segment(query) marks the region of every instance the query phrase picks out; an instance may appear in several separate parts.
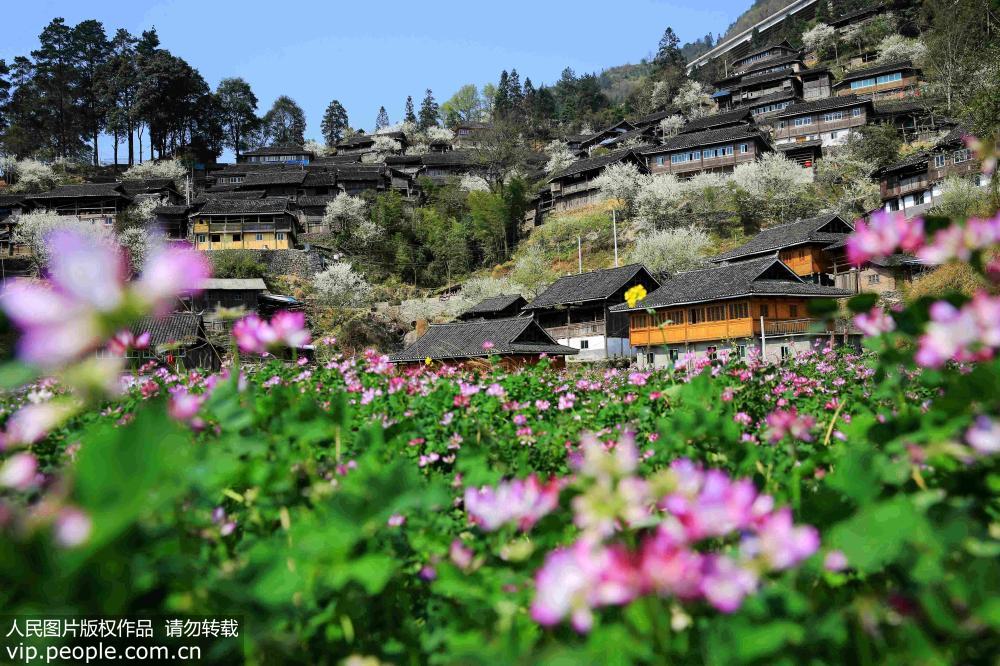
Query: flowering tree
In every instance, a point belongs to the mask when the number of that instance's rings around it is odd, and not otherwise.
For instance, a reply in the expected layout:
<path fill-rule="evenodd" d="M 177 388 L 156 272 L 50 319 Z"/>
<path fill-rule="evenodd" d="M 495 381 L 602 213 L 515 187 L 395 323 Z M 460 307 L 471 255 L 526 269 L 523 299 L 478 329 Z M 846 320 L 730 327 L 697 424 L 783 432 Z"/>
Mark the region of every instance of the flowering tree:
<path fill-rule="evenodd" d="M 183 191 L 187 174 L 187 170 L 181 161 L 176 159 L 167 159 L 169 160 L 148 161 L 129 167 L 121 176 L 123 180 L 141 180 L 159 178 L 171 178 L 179 190 Z"/>
<path fill-rule="evenodd" d="M 704 85 L 697 81 L 689 80 L 682 85 L 674 98 L 673 103 L 689 120 L 703 117 L 716 113 L 717 109 Z"/>
<path fill-rule="evenodd" d="M 542 249 L 536 245 L 531 245 L 517 257 L 515 264 L 510 276 L 513 281 L 524 287 L 523 295 L 527 298 L 538 294 L 546 286 L 553 281 L 553 277 L 550 265 L 546 258 Z"/>
<path fill-rule="evenodd" d="M 59 231 L 70 231 L 94 240 L 109 241 L 113 238 L 111 232 L 102 225 L 96 225 L 89 221 L 82 221 L 75 216 L 64 216 L 44 210 L 27 212 L 20 216 L 14 230 L 14 242 L 28 247 L 37 266 L 44 267 L 50 262 L 51 237 Z"/>
<path fill-rule="evenodd" d="M 953 176 L 948 178 L 942 183 L 940 198 L 934 203 L 933 214 L 958 218 L 964 218 L 984 213 L 989 210 L 989 193 L 988 189 L 977 185 L 972 179 Z"/>
<path fill-rule="evenodd" d="M 362 156 L 362 162 L 367 163 L 374 163 L 383 162 L 388 155 L 398 154 L 402 149 L 402 144 L 397 140 L 390 136 L 383 134 L 374 134 L 373 141 L 372 152 L 367 153 Z"/>
<path fill-rule="evenodd" d="M 634 209 L 636 198 L 645 184 L 648 178 L 641 173 L 635 164 L 628 162 L 619 162 L 608 166 L 594 181 L 600 192 L 601 199 L 618 201 L 629 216 Z"/>
<path fill-rule="evenodd" d="M 669 138 L 677 135 L 686 123 L 686 121 L 684 117 L 678 114 L 674 114 L 660 121 L 659 125 L 661 133 L 664 138 Z"/>
<path fill-rule="evenodd" d="M 758 161 L 737 165 L 731 180 L 737 189 L 736 202 L 745 226 L 751 229 L 760 224 L 789 221 L 810 211 L 809 187 L 812 182 L 812 173 L 779 153 L 765 153 Z"/>
<path fill-rule="evenodd" d="M 547 174 L 553 174 L 567 167 L 577 159 L 564 141 L 554 140 L 546 144 L 544 151 L 549 157 L 544 169 Z"/>
<path fill-rule="evenodd" d="M 680 181 L 672 174 L 652 176 L 644 181 L 642 186 L 636 197 L 634 218 L 640 227 L 647 230 L 662 226 L 671 226 L 676 220 L 675 216 L 684 204 L 687 189 L 685 184 Z"/>
<path fill-rule="evenodd" d="M 893 34 L 884 38 L 877 46 L 878 55 L 877 63 L 891 63 L 904 60 L 908 60 L 917 67 L 921 66 L 927 53 L 927 47 L 925 43 L 917 39 L 908 38 L 898 34 Z"/>
<path fill-rule="evenodd" d="M 372 287 L 363 276 L 354 270 L 349 262 L 339 262 L 330 265 L 327 269 L 316 275 L 313 281 L 313 285 L 319 298 L 327 304 L 339 307 L 364 307 L 370 302 L 373 291 Z"/>
<path fill-rule="evenodd" d="M 341 194 L 328 203 L 324 212 L 323 225 L 330 230 L 341 230 L 349 232 L 359 226 L 368 219 L 367 210 L 367 204 L 363 198 L 345 194 Z"/>
<path fill-rule="evenodd" d="M 871 179 L 871 174 L 875 169 L 875 165 L 870 161 L 855 156 L 852 151 L 841 150 L 825 156 L 816 162 L 815 188 L 817 195 L 824 203 L 825 207 L 838 213 L 845 219 L 852 220 L 878 206 L 881 200 L 879 184 Z"/>
<path fill-rule="evenodd" d="M 823 23 L 819 23 L 803 33 L 802 38 L 803 46 L 807 49 L 816 52 L 820 58 L 830 49 L 835 49 L 837 44 L 837 32 L 835 28 Z"/>
<path fill-rule="evenodd" d="M 671 102 L 673 90 L 669 82 L 665 81 L 656 81 L 653 85 L 650 95 L 650 104 L 652 109 L 662 109 L 667 107 Z"/>
<path fill-rule="evenodd" d="M 9 188 L 11 192 L 24 193 L 35 193 L 49 190 L 59 184 L 60 178 L 56 171 L 52 166 L 34 159 L 14 160 L 10 158 L 5 158 L 3 172 L 13 184 Z"/>
<path fill-rule="evenodd" d="M 692 269 L 701 265 L 712 246 L 711 240 L 705 231 L 692 226 L 682 228 L 658 230 L 638 238 L 629 257 L 629 262 L 642 264 L 652 271 L 670 273 Z"/>

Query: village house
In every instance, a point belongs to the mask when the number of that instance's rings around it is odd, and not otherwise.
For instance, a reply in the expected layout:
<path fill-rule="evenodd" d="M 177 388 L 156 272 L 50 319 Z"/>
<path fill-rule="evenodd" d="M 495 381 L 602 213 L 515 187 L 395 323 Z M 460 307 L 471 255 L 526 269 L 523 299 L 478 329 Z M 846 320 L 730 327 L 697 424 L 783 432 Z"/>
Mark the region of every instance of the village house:
<path fill-rule="evenodd" d="M 677 135 L 656 146 L 640 149 L 641 155 L 645 158 L 650 172 L 654 174 L 674 174 L 681 178 L 688 178 L 700 173 L 710 172 L 731 173 L 738 164 L 753 162 L 760 154 L 772 150 L 766 139 L 753 125 L 742 124 L 727 127 Z"/>
<path fill-rule="evenodd" d="M 920 71 L 908 60 L 883 64 L 847 72 L 833 87 L 837 95 L 853 95 L 867 99 L 897 99 L 912 95 L 919 83 Z"/>
<path fill-rule="evenodd" d="M 201 368 L 216 371 L 221 367 L 221 354 L 208 340 L 203 316 L 199 313 L 185 312 L 174 312 L 161 317 L 145 317 L 129 327 L 135 337 L 147 332 L 151 336 L 148 348 L 141 350 L 130 349 L 126 353 L 126 360 L 130 366 L 139 366 L 151 361 L 157 361 L 172 367 L 187 369 Z"/>
<path fill-rule="evenodd" d="M 287 197 L 293 200 L 301 190 L 308 173 L 303 169 L 263 170 L 248 173 L 243 181 L 238 185 L 236 189 L 253 191 L 262 190 L 265 197 Z"/>
<path fill-rule="evenodd" d="M 817 340 L 832 340 L 836 334 L 843 340 L 851 331 L 845 327 L 831 329 L 820 321 L 808 317 L 807 304 L 813 298 L 846 298 L 851 292 L 805 281 L 773 255 L 757 259 L 675 274 L 664 279 L 661 286 L 631 308 L 626 302 L 611 308 L 614 313 L 629 315 L 629 344 L 639 351 L 639 366 L 647 368 L 673 367 L 677 361 L 688 354 L 714 358 L 723 351 L 739 358 L 745 357 L 750 348 L 759 349 L 768 360 L 784 359 L 808 348 Z"/>
<path fill-rule="evenodd" d="M 92 224 L 111 227 L 117 220 L 118 215 L 124 211 L 133 201 L 125 192 L 122 183 L 88 183 L 72 185 L 63 185 L 46 192 L 30 195 L 28 199 L 35 208 L 49 211 L 64 216 L 71 216 L 83 221 L 88 221 Z"/>
<path fill-rule="evenodd" d="M 295 248 L 298 229 L 298 218 L 290 207 L 288 199 L 279 197 L 259 199 L 210 199 L 196 212 L 191 215 L 191 229 L 194 236 L 196 249 L 205 251 L 231 249 L 281 250 Z"/>
<path fill-rule="evenodd" d="M 791 56 L 799 56 L 798 50 L 792 47 L 786 39 L 759 49 L 754 50 L 733 60 L 728 69 L 735 74 L 742 74 L 751 71 L 765 61 L 772 61 Z"/>
<path fill-rule="evenodd" d="M 922 214 L 932 207 L 940 197 L 944 180 L 949 177 L 968 178 L 984 188 L 990 180 L 981 173 L 980 164 L 973 153 L 966 147 L 962 138 L 965 132 L 961 127 L 957 127 L 936 143 L 932 149 L 917 152 L 877 172 L 880 184 L 882 207 L 887 211 L 901 211 L 908 217 Z"/>
<path fill-rule="evenodd" d="M 608 166 L 619 163 L 634 163 L 642 173 L 648 172 L 645 158 L 632 149 L 627 148 L 594 157 L 578 160 L 550 177 L 549 182 L 551 197 L 551 209 L 559 212 L 571 210 L 595 203 L 599 200 L 599 190 L 595 181 Z"/>
<path fill-rule="evenodd" d="M 429 153 L 419 156 L 422 167 L 416 176 L 430 178 L 436 182 L 441 183 L 452 177 L 460 177 L 464 175 L 474 173 L 481 170 L 477 165 L 475 156 L 471 151 L 456 150 L 443 153 Z"/>
<path fill-rule="evenodd" d="M 153 220 L 153 227 L 161 233 L 170 241 L 185 241 L 188 237 L 188 223 L 192 207 L 185 204 L 162 204 L 157 206 L 152 210 Z"/>
<path fill-rule="evenodd" d="M 802 98 L 806 101 L 810 101 L 818 99 L 824 99 L 830 97 L 833 92 L 833 78 L 832 74 L 828 68 L 811 68 L 799 72 L 799 77 L 802 84 Z"/>
<path fill-rule="evenodd" d="M 766 229 L 757 234 L 746 243 L 734 249 L 710 258 L 712 263 L 731 263 L 759 259 L 767 256 L 776 257 L 799 277 L 811 282 L 833 285 L 833 261 L 825 249 L 830 245 L 844 240 L 853 230 L 853 226 L 833 212 L 821 215 L 798 220 Z"/>
<path fill-rule="evenodd" d="M 336 145 L 337 155 L 354 155 L 365 156 L 377 151 L 377 138 L 387 139 L 393 142 L 393 149 L 385 152 L 392 154 L 402 154 L 408 145 L 405 133 L 398 131 L 370 134 L 358 134 L 344 139 Z"/>
<path fill-rule="evenodd" d="M 126 195 L 137 201 L 144 199 L 151 199 L 164 204 L 179 204 L 184 202 L 184 196 L 178 190 L 173 180 L 169 178 L 154 178 L 150 179 L 128 180 L 122 181 L 122 188 Z"/>
<path fill-rule="evenodd" d="M 561 277 L 540 294 L 524 308 L 558 342 L 580 350 L 578 361 L 595 361 L 618 358 L 628 358 L 635 355 L 635 349 L 629 345 L 627 317 L 611 311 L 611 307 L 623 302 L 625 291 L 639 284 L 650 292 L 660 284 L 645 267 L 637 263 L 616 268 L 598 270 Z"/>
<path fill-rule="evenodd" d="M 549 358 L 556 368 L 565 367 L 565 356 L 577 354 L 577 349 L 559 344 L 536 322 L 530 317 L 501 318 L 430 325 L 425 333 L 401 352 L 390 355 L 392 363 L 408 366 L 419 366 L 427 363 L 428 359 L 433 363 L 446 364 L 459 364 L 476 360 L 482 361 L 491 356 L 499 357 L 501 366 L 509 369 L 528 364 L 537 363 L 542 357 Z"/>
<path fill-rule="evenodd" d="M 736 127 L 742 127 L 753 122 L 751 110 L 747 107 L 709 115 L 689 121 L 679 130 L 678 134 L 692 134 L 709 130 Z"/>
<path fill-rule="evenodd" d="M 296 200 L 296 207 L 299 218 L 300 226 L 308 233 L 325 232 L 334 230 L 326 228 L 324 220 L 327 205 L 335 199 L 335 195 L 300 195 Z"/>
<path fill-rule="evenodd" d="M 202 314 L 207 328 L 227 330 L 231 325 L 232 319 L 226 320 L 221 317 L 221 310 L 231 310 L 238 309 L 247 313 L 259 313 L 261 298 L 268 290 L 262 278 L 207 278 L 200 286 L 201 291 L 190 298 L 189 311 Z"/>
<path fill-rule="evenodd" d="M 866 125 L 874 110 L 870 101 L 849 95 L 792 104 L 777 114 L 773 123 L 774 131 L 774 141 L 777 146 L 789 143 L 819 140 L 823 148 L 846 144 L 854 129 Z"/>
<path fill-rule="evenodd" d="M 523 315 L 522 309 L 527 305 L 526 299 L 519 294 L 504 294 L 487 298 L 472 306 L 459 315 L 458 319 L 464 321 L 487 319 L 497 319 L 515 317 Z"/>
<path fill-rule="evenodd" d="M 375 164 L 357 164 L 346 164 L 336 167 L 337 187 L 340 193 L 358 196 L 367 191 L 385 191 L 389 186 L 389 179 L 385 165 Z"/>
<path fill-rule="evenodd" d="M 327 168 L 314 169 L 310 168 L 306 173 L 305 177 L 299 187 L 300 198 L 303 196 L 332 196 L 338 194 L 336 172 Z"/>
<path fill-rule="evenodd" d="M 479 144 L 483 136 L 492 129 L 492 124 L 484 122 L 470 121 L 466 121 L 457 124 L 453 128 L 455 144 L 465 146 L 474 146 Z"/>
<path fill-rule="evenodd" d="M 256 164 L 280 164 L 307 165 L 315 158 L 315 154 L 301 146 L 293 145 L 275 145 L 260 148 L 242 153 L 237 160 L 239 163 Z"/>
<path fill-rule="evenodd" d="M 617 138 L 636 129 L 636 126 L 626 120 L 622 120 L 613 125 L 590 135 L 579 143 L 578 150 L 589 154 L 593 149 L 601 147 L 607 147 L 613 144 Z"/>
<path fill-rule="evenodd" d="M 26 195 L 6 195 L 0 194 L 0 255 L 7 256 L 26 256 L 31 254 L 30 249 L 25 245 L 14 242 L 14 230 L 20 216 L 30 208 Z"/>

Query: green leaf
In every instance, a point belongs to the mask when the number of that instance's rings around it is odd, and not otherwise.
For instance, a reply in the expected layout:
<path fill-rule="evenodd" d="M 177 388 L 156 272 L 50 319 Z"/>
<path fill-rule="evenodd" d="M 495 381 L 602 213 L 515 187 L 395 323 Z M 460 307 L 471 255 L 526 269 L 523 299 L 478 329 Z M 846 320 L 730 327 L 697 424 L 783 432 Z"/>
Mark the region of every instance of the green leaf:
<path fill-rule="evenodd" d="M 872 293 L 863 293 L 850 298 L 847 305 L 850 310 L 855 313 L 867 312 L 873 308 L 877 303 L 878 298 L 876 294 Z"/>

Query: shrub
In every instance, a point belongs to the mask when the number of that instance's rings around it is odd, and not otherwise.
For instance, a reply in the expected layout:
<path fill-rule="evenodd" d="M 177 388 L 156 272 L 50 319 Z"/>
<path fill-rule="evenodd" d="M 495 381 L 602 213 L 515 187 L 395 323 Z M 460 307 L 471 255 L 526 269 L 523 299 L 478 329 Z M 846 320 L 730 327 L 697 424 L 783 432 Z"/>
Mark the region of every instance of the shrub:
<path fill-rule="evenodd" d="M 638 238 L 629 256 L 630 263 L 641 263 L 654 272 L 673 273 L 692 269 L 701 265 L 712 246 L 711 240 L 706 232 L 694 227 L 658 230 Z"/>
<path fill-rule="evenodd" d="M 344 262 L 339 262 L 330 265 L 327 269 L 316 275 L 313 282 L 316 294 L 325 304 L 341 307 L 363 307 L 369 305 L 373 292 L 373 288 L 362 275 L 354 271 L 350 263 Z"/>
<path fill-rule="evenodd" d="M 210 253 L 210 257 L 213 265 L 213 273 L 216 277 L 237 279 L 256 278 L 264 278 L 268 271 L 267 266 L 256 258 L 252 252 L 241 250 L 221 250 Z"/>

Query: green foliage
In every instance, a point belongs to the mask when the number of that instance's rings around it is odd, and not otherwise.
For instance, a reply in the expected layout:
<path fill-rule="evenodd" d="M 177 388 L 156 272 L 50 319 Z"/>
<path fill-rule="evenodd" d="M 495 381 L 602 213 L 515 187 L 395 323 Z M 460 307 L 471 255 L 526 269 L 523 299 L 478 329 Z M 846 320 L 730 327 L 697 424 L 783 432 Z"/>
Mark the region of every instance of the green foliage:
<path fill-rule="evenodd" d="M 267 266 L 256 258 L 252 252 L 237 250 L 222 250 L 214 252 L 210 255 L 213 266 L 213 276 L 221 278 L 264 278 L 267 274 Z"/>

